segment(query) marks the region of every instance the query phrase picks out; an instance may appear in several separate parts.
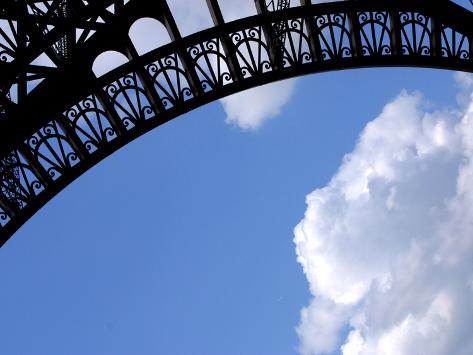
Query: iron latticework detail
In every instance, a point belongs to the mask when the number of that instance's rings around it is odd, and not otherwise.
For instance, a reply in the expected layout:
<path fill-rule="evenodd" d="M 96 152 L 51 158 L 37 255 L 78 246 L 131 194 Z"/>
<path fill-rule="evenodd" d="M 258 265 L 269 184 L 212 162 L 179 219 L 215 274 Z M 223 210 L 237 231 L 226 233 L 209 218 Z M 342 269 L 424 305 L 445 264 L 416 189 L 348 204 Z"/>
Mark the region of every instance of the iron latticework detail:
<path fill-rule="evenodd" d="M 19 209 L 22 207 L 22 203 L 19 197 L 21 193 L 19 185 L 20 178 L 20 174 L 19 170 L 17 166 L 18 162 L 15 154 L 11 154 L 7 156 L 0 160 L 0 176 L 2 176 L 3 183 L 0 187 L 1 191 L 3 195 L 10 204 L 15 208 Z"/>
<path fill-rule="evenodd" d="M 73 47 L 75 39 L 75 35 L 73 31 L 69 31 L 63 35 L 56 43 L 54 47 L 57 54 L 60 59 L 65 60 L 70 59 L 71 55 L 71 51 Z M 68 0 L 63 0 L 58 2 L 57 9 L 55 9 L 54 14 L 60 19 L 64 21 L 68 20 L 70 12 L 70 4 Z"/>
<path fill-rule="evenodd" d="M 284 54 L 284 48 L 286 40 L 287 32 L 287 28 L 288 26 L 286 21 L 274 22 L 272 26 L 273 42 L 273 46 L 276 48 L 278 56 L 281 60 Z M 290 0 L 277 0 L 277 4 L 275 4 L 275 0 L 271 0 L 267 5 L 270 10 L 272 9 L 278 11 L 282 11 L 288 9 L 290 6 Z"/>
<path fill-rule="evenodd" d="M 256 86 L 300 75 L 341 69 L 367 67 L 406 66 L 437 68 L 473 72 L 473 13 L 449 0 L 352 0 L 315 4 L 307 0 L 301 0 L 301 6 L 291 6 L 288 0 L 254 0 L 258 15 L 226 23 L 220 9 L 219 0 L 206 0 L 215 26 L 183 38 L 166 1 L 110 0 L 2 0 L 0 7 L 0 245 L 4 242 L 39 209 L 71 182 L 100 161 L 142 134 L 184 113 L 222 97 Z M 144 52 L 139 50 L 131 35 L 133 25 L 142 18 L 151 18 L 169 34 L 170 43 Z M 102 75 L 96 75 L 93 68 L 103 53 L 111 51 L 120 56 L 122 64 Z"/>

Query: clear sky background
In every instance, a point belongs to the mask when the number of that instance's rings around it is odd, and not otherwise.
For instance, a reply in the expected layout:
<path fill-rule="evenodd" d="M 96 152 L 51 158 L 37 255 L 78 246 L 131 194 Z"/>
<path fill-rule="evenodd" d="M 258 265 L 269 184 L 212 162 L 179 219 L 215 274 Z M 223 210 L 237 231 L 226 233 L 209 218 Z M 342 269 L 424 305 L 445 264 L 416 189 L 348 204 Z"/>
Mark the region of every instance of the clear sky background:
<path fill-rule="evenodd" d="M 309 301 L 308 287 L 294 252 L 292 231 L 303 215 L 305 194 L 327 183 L 338 167 L 344 154 L 351 151 L 362 128 L 381 111 L 384 105 L 403 89 L 422 92 L 434 102 L 454 106 L 455 94 L 452 73 L 428 70 L 388 69 L 347 71 L 306 77 L 297 83 L 293 98 L 280 115 L 256 132 L 245 132 L 224 123 L 225 114 L 218 103 L 212 104 L 171 122 L 132 143 L 81 177 L 31 219 L 0 252 L 1 315 L 0 320 L 0 354 L 293 354 L 298 346 L 296 331 L 300 309 Z"/>
<path fill-rule="evenodd" d="M 309 76 L 297 80 L 290 99 L 277 116 L 268 120 L 258 129 L 249 131 L 225 122 L 227 114 L 219 103 L 213 103 L 179 118 L 133 142 L 101 163 L 72 184 L 31 219 L 0 251 L 0 354 L 11 355 L 45 354 L 49 355 L 122 354 L 230 355 L 243 354 L 265 355 L 297 354 L 301 341 L 296 331 L 300 321 L 300 312 L 312 299 L 308 283 L 294 251 L 294 228 L 304 216 L 306 194 L 327 185 L 339 168 L 345 155 L 353 150 L 364 127 L 381 113 L 385 105 L 405 90 L 409 93 L 421 93 L 432 110 L 458 109 L 457 96 L 459 92 L 452 72 L 419 69 L 364 69 Z"/>

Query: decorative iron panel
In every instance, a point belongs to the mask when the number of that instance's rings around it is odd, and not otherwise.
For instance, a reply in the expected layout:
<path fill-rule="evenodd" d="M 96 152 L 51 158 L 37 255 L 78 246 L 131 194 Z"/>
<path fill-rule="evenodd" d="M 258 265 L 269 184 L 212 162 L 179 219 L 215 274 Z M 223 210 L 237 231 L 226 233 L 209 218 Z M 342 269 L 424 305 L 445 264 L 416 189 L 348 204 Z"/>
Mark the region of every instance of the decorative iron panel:
<path fill-rule="evenodd" d="M 105 111 L 95 95 L 92 95 L 84 99 L 64 113 L 69 121 L 72 128 L 90 153 L 94 152 L 116 138 L 117 138 L 117 133 L 110 122 Z"/>
<path fill-rule="evenodd" d="M 297 19 L 292 19 L 285 22 L 286 35 L 282 44 L 283 48 L 282 49 L 283 63 L 284 67 L 291 67 L 301 65 L 312 62 L 314 60 L 310 51 L 310 39 L 305 26 L 305 20 L 301 18 L 295 18 Z"/>
<path fill-rule="evenodd" d="M 240 66 L 243 77 L 247 78 L 273 70 L 273 66 L 271 62 L 267 43 L 268 39 L 265 38 L 262 26 L 258 26 L 232 33 L 230 37 L 234 46 Z"/>
<path fill-rule="evenodd" d="M 470 41 L 465 34 L 462 34 L 448 27 L 443 26 L 441 36 L 441 44 L 442 56 L 448 58 L 452 58 L 464 59 L 466 60 L 471 59 L 470 46 Z"/>
<path fill-rule="evenodd" d="M 33 154 L 33 157 L 39 162 L 52 179 L 57 179 L 78 162 L 79 158 L 77 154 L 72 148 L 69 142 L 68 138 L 55 121 L 52 121 L 42 128 L 25 142 Z"/>
<path fill-rule="evenodd" d="M 211 91 L 228 84 L 233 81 L 222 45 L 221 41 L 216 38 L 199 43 L 189 48 L 188 51 L 192 59 L 199 77 L 201 86 L 205 92 Z"/>
<path fill-rule="evenodd" d="M 8 202 L 20 209 L 24 207 L 30 200 L 44 190 L 44 186 L 42 185 L 38 176 L 34 173 L 32 168 L 23 156 L 15 149 L 7 159 L 11 162 L 6 167 L 6 173 L 1 176 L 0 181 L 1 187 L 0 189 L 2 194 Z"/>
<path fill-rule="evenodd" d="M 189 84 L 187 74 L 177 54 L 174 53 L 159 59 L 152 63 L 146 66 L 146 71 L 151 77 L 156 90 L 165 109 L 168 109 L 183 104 L 188 100 L 192 98 L 193 94 Z"/>
<path fill-rule="evenodd" d="M 132 73 L 120 78 L 107 86 L 106 86 L 105 90 L 114 106 L 121 120 L 126 128 L 130 129 L 136 126 L 139 121 L 148 119 L 155 116 L 157 113 L 152 108 L 142 84 L 138 78 L 136 72 Z"/>
<path fill-rule="evenodd" d="M 415 12 L 401 12 L 399 17 L 401 25 L 402 45 L 402 50 L 405 55 L 422 55 L 427 56 L 431 55 L 431 38 L 432 34 L 431 23 L 431 19 L 426 15 Z"/>
<path fill-rule="evenodd" d="M 392 31 L 391 26 L 391 19 L 389 14 L 387 11 L 383 12 L 377 11 L 375 12 L 371 11 L 358 14 L 358 19 L 360 26 L 361 42 L 363 55 L 369 56 L 382 55 L 388 55 L 392 54 L 392 42 L 391 35 Z"/>
<path fill-rule="evenodd" d="M 318 29 L 319 39 L 321 45 L 322 55 L 324 60 L 335 60 L 353 56 L 350 41 L 350 30 L 348 13 L 337 13 L 335 14 L 330 14 L 318 16 L 315 18 L 315 22 Z"/>

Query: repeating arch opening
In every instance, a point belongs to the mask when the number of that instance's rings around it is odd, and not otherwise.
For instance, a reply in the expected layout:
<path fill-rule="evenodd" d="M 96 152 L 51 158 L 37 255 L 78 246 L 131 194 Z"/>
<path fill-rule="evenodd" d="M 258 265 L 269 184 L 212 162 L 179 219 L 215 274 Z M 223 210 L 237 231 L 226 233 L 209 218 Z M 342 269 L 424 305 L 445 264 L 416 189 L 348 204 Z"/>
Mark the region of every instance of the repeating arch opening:
<path fill-rule="evenodd" d="M 101 77 L 112 70 L 128 62 L 128 58 L 123 54 L 116 51 L 106 51 L 99 55 L 95 60 L 93 64 L 92 69 L 94 73 L 97 77 Z"/>
<path fill-rule="evenodd" d="M 129 36 L 138 54 L 142 55 L 171 42 L 171 39 L 165 26 L 159 21 L 153 18 L 141 18 L 133 23 L 129 31 Z"/>

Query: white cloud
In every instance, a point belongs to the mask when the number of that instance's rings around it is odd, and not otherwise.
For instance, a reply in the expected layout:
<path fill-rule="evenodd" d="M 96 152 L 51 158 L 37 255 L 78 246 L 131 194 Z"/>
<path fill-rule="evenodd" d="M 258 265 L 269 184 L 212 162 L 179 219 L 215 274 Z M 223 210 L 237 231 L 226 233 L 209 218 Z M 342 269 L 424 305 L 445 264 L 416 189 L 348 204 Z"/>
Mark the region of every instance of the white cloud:
<path fill-rule="evenodd" d="M 276 116 L 280 113 L 283 106 L 288 103 L 294 90 L 295 83 L 295 79 L 292 79 L 284 81 L 278 82 L 264 86 L 253 88 L 220 100 L 227 115 L 226 122 L 230 124 L 234 124 L 245 130 L 256 130 L 267 120 Z"/>
<path fill-rule="evenodd" d="M 298 260 L 304 268 L 314 299 L 302 312 L 298 333 L 300 337 L 302 354 L 323 354 L 341 350 L 344 355 L 366 355 L 473 354 L 473 338 L 469 335 L 473 317 L 473 195 L 473 101 L 466 91 L 471 89 L 473 82 L 468 76 L 460 75 L 457 80 L 469 98 L 468 105 L 455 110 L 430 111 L 420 94 L 403 93 L 384 108 L 381 114 L 364 129 L 352 153 L 346 156 L 338 171 L 327 186 L 308 195 L 306 216 L 295 229 L 295 240 Z"/>

